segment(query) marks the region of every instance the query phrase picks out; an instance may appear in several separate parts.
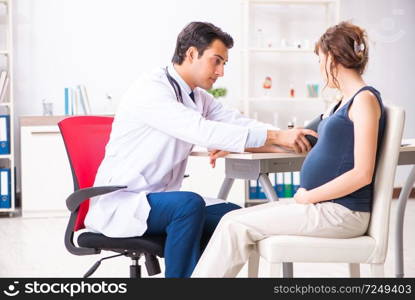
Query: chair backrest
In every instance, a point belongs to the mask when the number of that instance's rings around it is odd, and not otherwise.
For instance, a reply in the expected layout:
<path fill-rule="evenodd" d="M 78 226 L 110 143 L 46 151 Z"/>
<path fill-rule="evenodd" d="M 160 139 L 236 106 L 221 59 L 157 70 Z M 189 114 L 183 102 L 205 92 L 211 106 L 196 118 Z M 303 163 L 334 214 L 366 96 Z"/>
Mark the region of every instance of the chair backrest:
<path fill-rule="evenodd" d="M 78 116 L 67 118 L 58 123 L 59 128 L 64 141 L 72 172 L 75 190 L 91 187 L 93 186 L 98 168 L 104 158 L 105 152 L 105 147 L 108 142 L 112 127 L 113 117 L 97 116 Z M 89 208 L 89 199 L 81 204 L 74 227 L 74 231 L 85 228 L 84 221 L 86 215 Z"/>
<path fill-rule="evenodd" d="M 386 118 L 386 124 L 382 143 L 380 148 L 374 184 L 373 204 L 372 209 L 371 218 L 367 234 L 375 239 L 376 246 L 371 258 L 372 263 L 383 263 L 386 257 L 387 251 L 389 231 L 390 208 L 392 199 L 393 187 L 400 149 L 405 119 L 405 113 L 402 108 L 390 106 L 385 106 Z"/>

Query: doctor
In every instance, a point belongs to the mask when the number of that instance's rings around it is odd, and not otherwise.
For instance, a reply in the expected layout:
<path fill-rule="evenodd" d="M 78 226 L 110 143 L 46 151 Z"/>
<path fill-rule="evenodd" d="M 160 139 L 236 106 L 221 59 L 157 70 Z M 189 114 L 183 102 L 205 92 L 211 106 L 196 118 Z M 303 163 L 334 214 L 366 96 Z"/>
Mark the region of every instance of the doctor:
<path fill-rule="evenodd" d="M 129 188 L 91 199 L 90 206 L 85 222 L 87 229 L 112 237 L 130 237 L 155 234 L 166 234 L 165 255 L 165 277 L 189 277 L 218 222 L 223 215 L 240 207 L 227 202 L 206 206 L 204 199 L 196 193 L 180 191 L 188 157 L 194 145 L 226 151 L 239 152 L 254 148 L 258 151 L 279 151 L 277 145 L 299 152 L 307 152 L 311 147 L 303 135 L 316 133 L 302 128 L 282 131 L 275 130 L 269 125 L 249 119 L 234 111 L 226 109 L 204 90 L 210 89 L 217 79 L 224 75 L 224 66 L 228 59 L 228 51 L 233 45 L 232 37 L 210 23 L 194 22 L 186 26 L 178 36 L 176 48 L 171 65 L 156 70 L 139 78 L 125 93 L 115 116 L 105 156 L 99 168 L 94 185 L 125 185 Z M 223 152 L 214 151 L 213 160 Z"/>

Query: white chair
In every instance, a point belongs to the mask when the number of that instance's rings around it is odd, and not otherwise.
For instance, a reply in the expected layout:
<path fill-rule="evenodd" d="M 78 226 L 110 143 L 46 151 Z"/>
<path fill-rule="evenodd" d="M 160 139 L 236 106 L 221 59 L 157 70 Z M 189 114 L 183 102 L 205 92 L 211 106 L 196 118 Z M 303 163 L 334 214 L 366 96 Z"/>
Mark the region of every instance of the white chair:
<path fill-rule="evenodd" d="M 248 263 L 248 277 L 258 277 L 259 256 L 263 259 L 267 269 L 265 273 L 267 277 L 279 277 L 282 263 L 304 262 L 327 263 L 349 263 L 350 277 L 360 277 L 360 263 L 370 264 L 372 277 L 384 277 L 384 264 L 387 252 L 389 228 L 390 209 L 395 173 L 398 160 L 405 117 L 404 109 L 396 107 L 386 107 L 386 124 L 383 143 L 380 150 L 374 185 L 373 208 L 367 233 L 362 236 L 346 239 L 324 238 L 288 235 L 268 237 L 257 243 L 257 252 L 252 255 Z"/>

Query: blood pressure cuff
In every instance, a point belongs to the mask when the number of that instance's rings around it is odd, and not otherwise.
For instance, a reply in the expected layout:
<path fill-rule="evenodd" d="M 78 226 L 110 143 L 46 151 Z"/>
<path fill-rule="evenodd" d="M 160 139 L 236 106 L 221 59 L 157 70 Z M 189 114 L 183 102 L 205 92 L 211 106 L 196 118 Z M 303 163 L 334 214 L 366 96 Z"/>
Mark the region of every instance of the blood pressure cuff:
<path fill-rule="evenodd" d="M 322 116 L 324 115 L 321 114 L 308 123 L 308 124 L 305 128 L 305 129 L 309 129 L 314 131 L 317 132 L 318 126 L 322 119 Z M 305 135 L 306 138 L 309 142 L 312 147 L 317 143 L 317 138 L 311 135 Z"/>

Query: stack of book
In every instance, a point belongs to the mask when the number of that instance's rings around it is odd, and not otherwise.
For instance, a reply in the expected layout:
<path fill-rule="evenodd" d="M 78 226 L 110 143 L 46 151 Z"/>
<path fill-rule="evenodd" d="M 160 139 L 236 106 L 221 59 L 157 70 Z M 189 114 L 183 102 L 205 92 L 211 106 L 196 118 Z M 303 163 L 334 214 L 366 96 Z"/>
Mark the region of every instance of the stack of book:
<path fill-rule="evenodd" d="M 9 78 L 7 70 L 2 70 L 0 74 L 0 103 L 8 102 L 7 98 L 7 94 L 9 86 Z"/>
<path fill-rule="evenodd" d="M 84 85 L 78 85 L 75 87 L 64 88 L 65 104 L 65 115 L 74 115 L 83 114 L 87 115 L 91 114 L 91 108 L 86 88 Z"/>

